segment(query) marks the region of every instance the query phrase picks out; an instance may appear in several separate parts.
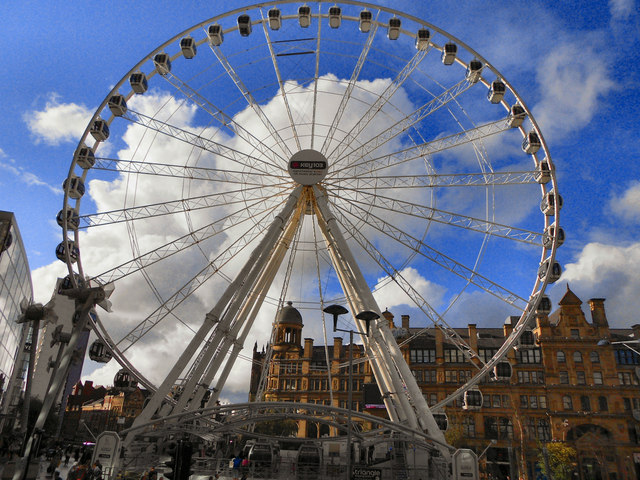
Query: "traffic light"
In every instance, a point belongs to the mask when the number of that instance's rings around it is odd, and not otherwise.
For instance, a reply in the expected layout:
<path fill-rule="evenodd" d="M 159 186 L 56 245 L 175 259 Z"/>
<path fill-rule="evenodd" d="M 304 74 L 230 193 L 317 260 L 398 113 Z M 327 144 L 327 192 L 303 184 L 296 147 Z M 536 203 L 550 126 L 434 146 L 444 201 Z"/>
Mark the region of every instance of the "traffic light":
<path fill-rule="evenodd" d="M 191 470 L 193 449 L 193 445 L 188 441 L 180 441 L 178 447 L 179 452 L 178 459 L 179 464 L 178 473 L 178 478 L 175 480 L 188 480 L 190 476 L 193 472 Z"/>
<path fill-rule="evenodd" d="M 172 480 L 181 480 L 178 474 L 179 466 L 179 450 L 178 445 L 174 442 L 172 442 L 167 445 L 166 452 L 170 457 L 169 461 L 164 462 L 165 467 L 170 470 L 166 470 L 163 474 L 167 479 Z"/>

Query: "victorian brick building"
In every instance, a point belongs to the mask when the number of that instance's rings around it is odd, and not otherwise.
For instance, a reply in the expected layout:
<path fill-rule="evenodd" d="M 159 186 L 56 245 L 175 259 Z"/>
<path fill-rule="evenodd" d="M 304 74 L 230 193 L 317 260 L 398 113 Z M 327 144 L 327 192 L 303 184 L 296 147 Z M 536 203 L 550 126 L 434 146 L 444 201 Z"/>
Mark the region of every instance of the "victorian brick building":
<path fill-rule="evenodd" d="M 484 473 L 497 478 L 538 478 L 540 448 L 543 443 L 553 441 L 566 442 L 578 451 L 575 469 L 580 478 L 640 478 L 640 356 L 632 348 L 615 342 L 640 339 L 640 326 L 636 325 L 628 329 L 609 328 L 603 299 L 589 299 L 590 320 L 584 315 L 582 301 L 568 288 L 554 313 L 538 316 L 535 325 L 521 337 L 518 348 L 509 352 L 506 359 L 511 366 L 508 376 L 487 377 L 479 385 L 482 401 L 478 408 L 463 408 L 463 399 L 459 398 L 444 409 L 448 420 L 448 438 L 459 447 L 473 448 L 479 453 L 487 450 L 482 459 Z M 273 352 L 266 378 L 264 400 L 331 404 L 347 408 L 347 362 L 349 346 L 337 337 L 330 346 L 316 346 L 309 337 L 302 342 L 302 316 L 291 304 L 282 309 L 274 327 Z M 473 376 L 476 370 L 455 346 L 448 343 L 440 330 L 411 327 L 409 316 L 403 315 L 397 325 L 393 315 L 389 311 L 383 312 L 429 405 L 435 405 Z M 362 345 L 353 345 L 353 409 L 380 415 L 386 414 L 374 397 L 368 395 L 374 381 L 368 363 L 362 361 Z M 478 328 L 473 324 L 455 330 L 485 361 L 491 358 L 509 335 L 515 318 L 507 318 L 502 328 Z M 255 399 L 265 355 L 255 345 L 250 398 Z M 297 434 L 302 437 L 318 437 L 329 433 L 329 426 L 300 421 Z M 329 393 L 329 370 L 333 392 Z"/>

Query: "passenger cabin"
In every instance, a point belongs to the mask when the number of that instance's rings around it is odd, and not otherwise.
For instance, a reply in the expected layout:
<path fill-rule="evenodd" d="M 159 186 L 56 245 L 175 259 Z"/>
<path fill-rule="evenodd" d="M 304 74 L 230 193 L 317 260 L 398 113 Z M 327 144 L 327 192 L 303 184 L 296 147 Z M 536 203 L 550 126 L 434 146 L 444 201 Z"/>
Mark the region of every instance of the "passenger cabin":
<path fill-rule="evenodd" d="M 95 162 L 95 156 L 93 150 L 85 145 L 83 145 L 76 150 L 75 157 L 76 164 L 83 169 L 88 169 L 94 166 Z"/>
<path fill-rule="evenodd" d="M 552 264 L 549 257 L 540 264 L 538 271 L 538 276 L 541 281 L 544 281 L 545 277 L 548 281 L 548 283 L 554 283 L 561 277 L 562 271 L 560 264 L 555 260 Z"/>
<path fill-rule="evenodd" d="M 145 74 L 141 72 L 137 72 L 130 75 L 129 81 L 132 89 L 136 94 L 142 94 L 146 92 L 148 88 L 148 83 L 147 78 Z"/>
<path fill-rule="evenodd" d="M 556 207 L 558 211 L 562 208 L 563 203 L 563 199 L 560 195 L 556 195 L 552 189 L 551 191 L 546 192 L 541 202 L 540 208 L 543 213 L 548 216 L 553 216 L 556 212 Z"/>
<path fill-rule="evenodd" d="M 488 99 L 491 103 L 496 104 L 500 103 L 503 99 L 506 92 L 506 85 L 500 80 L 494 80 L 491 84 L 487 96 Z"/>
<path fill-rule="evenodd" d="M 65 290 L 68 290 L 74 288 L 74 284 L 70 275 L 66 275 L 62 280 L 58 286 L 58 294 Z M 84 280 L 79 274 L 75 273 L 74 276 L 76 281 L 76 285 L 82 289 L 86 284 Z"/>
<path fill-rule="evenodd" d="M 552 304 L 550 299 L 547 295 L 543 295 L 538 304 L 536 311 L 538 314 L 547 315 L 551 312 L 552 308 Z"/>
<path fill-rule="evenodd" d="M 76 230 L 79 226 L 79 216 L 77 212 L 72 208 L 66 207 L 59 211 L 56 217 L 56 221 L 60 227 L 63 227 L 64 220 L 66 216 L 67 228 L 69 229 Z"/>
<path fill-rule="evenodd" d="M 515 104 L 511 106 L 507 121 L 510 128 L 518 128 L 522 126 L 526 117 L 526 113 L 523 107 L 519 104 Z"/>
<path fill-rule="evenodd" d="M 210 43 L 214 46 L 218 46 L 222 44 L 224 40 L 224 36 L 222 28 L 219 24 L 213 24 L 208 27 L 208 35 Z"/>
<path fill-rule="evenodd" d="M 247 37 L 251 34 L 252 30 L 252 26 L 250 16 L 246 14 L 241 14 L 243 15 L 238 16 L 237 20 L 238 30 L 241 36 Z"/>
<path fill-rule="evenodd" d="M 510 362 L 506 361 L 501 361 L 496 364 L 493 369 L 493 379 L 496 381 L 507 381 L 511 379 L 513 371 L 512 367 Z"/>
<path fill-rule="evenodd" d="M 329 26 L 332 28 L 339 28 L 341 24 L 341 8 L 337 6 L 334 6 L 329 8 Z"/>
<path fill-rule="evenodd" d="M 478 59 L 472 59 L 467 66 L 465 78 L 470 84 L 474 84 L 478 82 L 481 77 L 482 69 L 483 65 Z"/>
<path fill-rule="evenodd" d="M 554 238 L 556 234 L 556 227 L 555 222 L 546 228 L 543 234 L 543 246 L 548 249 L 552 246 Z M 557 230 L 557 247 L 561 246 L 564 242 L 565 238 L 565 233 L 563 228 L 559 227 Z"/>
<path fill-rule="evenodd" d="M 483 396 L 481 392 L 478 387 L 473 387 L 464 393 L 462 409 L 465 410 L 477 410 L 481 408 L 483 403 Z"/>
<path fill-rule="evenodd" d="M 299 23 L 302 28 L 308 28 L 311 23 L 311 8 L 305 4 L 298 9 L 298 15 Z"/>
<path fill-rule="evenodd" d="M 185 59 L 190 59 L 194 58 L 197 52 L 197 48 L 195 40 L 192 37 L 188 36 L 180 39 L 180 46 L 182 54 Z"/>
<path fill-rule="evenodd" d="M 361 11 L 359 17 L 359 28 L 360 32 L 367 33 L 370 31 L 372 23 L 372 12 L 365 9 L 365 10 Z"/>
<path fill-rule="evenodd" d="M 415 45 L 418 50 L 422 51 L 426 50 L 429 46 L 430 35 L 430 31 L 426 28 L 422 28 L 417 31 L 416 37 L 416 41 Z"/>
<path fill-rule="evenodd" d="M 269 27 L 273 30 L 279 30 L 281 27 L 281 14 L 280 10 L 276 8 L 271 8 L 268 12 Z"/>
<path fill-rule="evenodd" d="M 67 261 L 66 254 L 67 256 L 67 249 L 69 252 L 69 262 L 74 263 L 78 260 L 79 254 L 79 250 L 75 244 L 75 242 L 67 239 L 67 240 L 60 243 L 56 248 L 55 252 L 58 259 L 63 262 Z"/>
<path fill-rule="evenodd" d="M 441 58 L 443 65 L 451 65 L 454 63 L 457 53 L 457 44 L 449 42 L 444 45 L 442 52 Z"/>
<path fill-rule="evenodd" d="M 121 369 L 114 377 L 114 387 L 121 389 L 133 388 L 137 388 L 137 382 L 133 376 L 125 369 Z"/>
<path fill-rule="evenodd" d="M 392 40 L 396 40 L 399 38 L 401 25 L 401 18 L 393 17 L 389 19 L 387 34 L 388 39 Z"/>
<path fill-rule="evenodd" d="M 522 145 L 522 149 L 525 153 L 530 154 L 535 154 L 541 147 L 541 143 L 539 135 L 534 131 L 530 131 L 523 140 Z"/>
<path fill-rule="evenodd" d="M 107 122 L 99 118 L 94 120 L 90 129 L 90 133 L 96 141 L 104 141 L 108 139 L 110 131 Z"/>
<path fill-rule="evenodd" d="M 544 184 L 548 183 L 551 179 L 551 173 L 547 159 L 546 158 L 537 165 L 536 170 L 534 177 L 537 183 Z"/>
<path fill-rule="evenodd" d="M 111 112 L 115 116 L 122 116 L 126 114 L 127 110 L 127 106 L 126 101 L 124 96 L 120 94 L 114 94 L 109 98 L 108 102 L 108 106 Z"/>
<path fill-rule="evenodd" d="M 437 424 L 439 429 L 444 432 L 448 429 L 448 418 L 445 412 L 435 412 L 433 413 L 432 414 L 434 419 Z"/>
<path fill-rule="evenodd" d="M 65 179 L 63 183 L 63 190 L 67 191 L 67 184 L 68 186 L 68 194 L 70 198 L 77 199 L 81 198 L 85 192 L 85 186 L 83 182 L 80 178 L 76 176 L 72 176 L 72 177 Z"/>
<path fill-rule="evenodd" d="M 159 74 L 163 75 L 167 75 L 171 70 L 171 63 L 169 55 L 165 53 L 159 53 L 155 55 L 153 60 L 155 67 Z"/>
<path fill-rule="evenodd" d="M 89 349 L 89 356 L 91 360 L 101 363 L 108 363 L 112 358 L 112 354 L 106 346 L 101 340 L 97 339 L 91 345 Z"/>

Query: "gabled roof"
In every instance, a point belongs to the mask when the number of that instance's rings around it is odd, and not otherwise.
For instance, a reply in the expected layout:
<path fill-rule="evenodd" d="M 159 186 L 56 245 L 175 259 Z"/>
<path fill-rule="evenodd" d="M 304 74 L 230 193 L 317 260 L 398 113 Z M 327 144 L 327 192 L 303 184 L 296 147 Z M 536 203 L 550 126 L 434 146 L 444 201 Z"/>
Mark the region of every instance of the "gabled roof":
<path fill-rule="evenodd" d="M 583 302 L 573 293 L 569 287 L 569 285 L 567 282 L 567 290 L 563 298 L 557 303 L 561 306 L 581 306 Z"/>

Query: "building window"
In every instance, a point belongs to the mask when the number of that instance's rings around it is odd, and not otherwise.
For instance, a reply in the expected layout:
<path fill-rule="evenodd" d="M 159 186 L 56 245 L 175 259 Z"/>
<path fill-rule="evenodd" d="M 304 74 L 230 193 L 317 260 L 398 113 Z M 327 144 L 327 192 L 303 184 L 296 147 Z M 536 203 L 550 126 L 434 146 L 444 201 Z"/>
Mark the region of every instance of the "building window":
<path fill-rule="evenodd" d="M 640 365 L 640 356 L 634 352 L 630 350 L 626 349 L 618 349 L 614 351 L 614 354 L 617 364 L 622 365 Z"/>
<path fill-rule="evenodd" d="M 563 409 L 566 410 L 573 410 L 572 398 L 570 396 L 566 395 L 562 398 L 563 405 Z"/>
<path fill-rule="evenodd" d="M 587 396 L 582 396 L 580 397 L 581 409 L 582 411 L 587 412 L 591 411 L 590 398 Z"/>
<path fill-rule="evenodd" d="M 410 349 L 410 363 L 436 363 L 436 353 L 435 349 Z"/>
<path fill-rule="evenodd" d="M 579 329 L 571 329 L 570 331 L 570 335 L 572 339 L 578 339 L 580 338 L 580 334 Z"/>
<path fill-rule="evenodd" d="M 498 439 L 498 432 L 497 421 L 495 417 L 485 417 L 484 422 L 485 438 L 490 439 Z"/>
<path fill-rule="evenodd" d="M 602 372 L 598 371 L 594 371 L 593 374 L 593 376 L 594 384 L 598 385 L 602 385 L 603 383 L 603 381 Z"/>
<path fill-rule="evenodd" d="M 625 412 L 627 412 L 631 411 L 632 407 L 631 406 L 631 399 L 627 398 L 623 398 L 624 408 Z"/>
<path fill-rule="evenodd" d="M 577 351 L 573 353 L 573 359 L 574 363 L 582 363 L 583 359 L 582 360 L 582 355 L 580 351 Z"/>
<path fill-rule="evenodd" d="M 633 377 L 630 372 L 618 372 L 618 376 L 620 384 L 623 385 L 637 385 L 638 383 L 637 379 L 634 375 Z"/>
<path fill-rule="evenodd" d="M 520 344 L 530 346 L 534 345 L 534 341 L 535 341 L 533 332 L 529 330 L 523 332 L 520 338 Z"/>
<path fill-rule="evenodd" d="M 517 373 L 518 383 L 527 384 L 540 384 L 544 383 L 544 372 L 540 371 L 518 371 Z"/>
<path fill-rule="evenodd" d="M 430 393 L 427 398 L 425 395 L 425 399 L 426 399 L 429 406 L 431 406 L 435 405 L 438 401 L 437 397 L 437 393 Z"/>
<path fill-rule="evenodd" d="M 499 437 L 502 439 L 513 439 L 513 425 L 511 419 L 504 417 L 499 417 Z"/>
<path fill-rule="evenodd" d="M 542 409 L 546 409 L 547 407 L 547 400 L 545 395 L 542 395 L 538 397 L 538 399 L 539 407 Z"/>
<path fill-rule="evenodd" d="M 510 406 L 510 397 L 507 395 L 502 395 L 502 406 L 506 408 L 509 408 Z"/>
<path fill-rule="evenodd" d="M 598 352 L 594 351 L 591 351 L 590 354 L 590 359 L 591 363 L 600 363 L 600 358 Z"/>
<path fill-rule="evenodd" d="M 497 349 L 492 349 L 480 348 L 478 351 L 478 355 L 483 362 L 486 363 L 497 353 Z"/>
<path fill-rule="evenodd" d="M 585 385 L 586 383 L 585 371 L 577 371 L 576 374 L 577 380 L 577 384 L 580 385 Z"/>
<path fill-rule="evenodd" d="M 529 398 L 529 400 L 530 408 L 535 409 L 539 408 L 538 407 L 537 396 L 535 395 L 531 395 Z"/>
<path fill-rule="evenodd" d="M 444 359 L 445 363 L 466 363 L 467 361 L 463 352 L 457 349 L 444 349 Z"/>
<path fill-rule="evenodd" d="M 560 371 L 559 374 L 559 378 L 560 384 L 569 384 L 569 379 L 568 372 L 566 371 Z"/>
<path fill-rule="evenodd" d="M 537 364 L 541 363 L 541 350 L 538 348 L 532 348 L 528 349 L 518 349 L 516 356 L 518 363 L 527 364 Z"/>
<path fill-rule="evenodd" d="M 472 416 L 465 416 L 463 419 L 463 435 L 468 438 L 475 438 L 476 432 L 475 418 Z"/>
<path fill-rule="evenodd" d="M 500 408 L 501 406 L 501 396 L 499 395 L 492 395 L 492 407 L 496 408 Z"/>
<path fill-rule="evenodd" d="M 566 357 L 564 352 L 562 351 L 557 351 L 556 355 L 558 364 L 559 363 L 566 363 Z"/>
<path fill-rule="evenodd" d="M 520 407 L 523 408 L 528 408 L 528 396 L 526 395 L 520 395 Z"/>
<path fill-rule="evenodd" d="M 425 383 L 437 383 L 437 371 L 435 370 L 425 370 L 423 371 L 424 375 L 424 379 Z"/>
<path fill-rule="evenodd" d="M 446 370 L 445 373 L 445 383 L 457 383 L 458 381 L 458 372 L 454 370 Z"/>
<path fill-rule="evenodd" d="M 418 383 L 423 383 L 424 381 L 424 374 L 423 376 L 424 371 L 422 370 L 412 370 L 412 373 L 414 377 Z"/>
<path fill-rule="evenodd" d="M 607 398 L 603 396 L 599 396 L 598 399 L 598 403 L 599 411 L 603 412 L 607 412 L 608 410 L 608 403 Z"/>
<path fill-rule="evenodd" d="M 550 425 L 548 419 L 538 419 L 537 432 L 537 437 L 539 441 L 547 442 L 551 440 L 551 436 Z"/>

